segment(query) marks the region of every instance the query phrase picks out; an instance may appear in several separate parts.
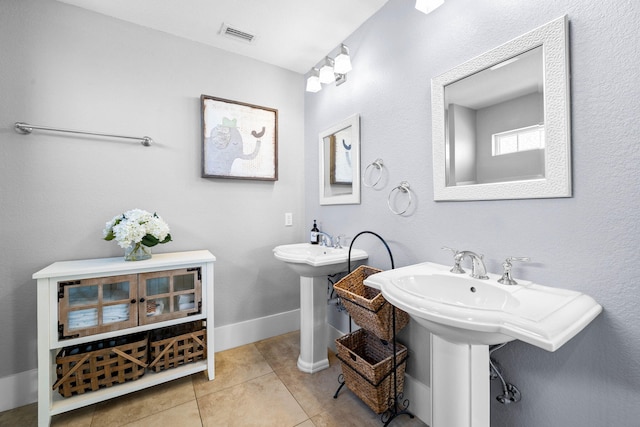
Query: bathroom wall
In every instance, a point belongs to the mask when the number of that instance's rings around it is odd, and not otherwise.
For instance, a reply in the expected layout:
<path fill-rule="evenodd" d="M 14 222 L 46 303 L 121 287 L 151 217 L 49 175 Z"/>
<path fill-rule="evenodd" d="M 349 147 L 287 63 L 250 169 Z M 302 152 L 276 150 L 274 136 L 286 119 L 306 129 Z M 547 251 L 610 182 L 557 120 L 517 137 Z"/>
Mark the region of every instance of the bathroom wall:
<path fill-rule="evenodd" d="M 208 248 L 217 258 L 215 276 L 215 327 L 223 326 L 299 309 L 298 277 L 273 258 L 272 247 L 299 240 L 303 232 L 303 151 L 303 78 L 300 74 L 50 0 L 1 0 L 0 7 L 0 239 L 2 243 L 0 267 L 0 379 L 36 369 L 36 284 L 31 274 L 58 260 L 122 256 L 123 250 L 114 242 L 102 241 L 102 230 L 106 221 L 128 209 L 139 208 L 157 212 L 169 223 L 174 242 L 154 247 L 156 253 Z M 277 182 L 201 179 L 200 94 L 210 95 L 278 109 L 279 178 Z M 48 126 L 138 136 L 148 135 L 156 141 L 151 148 L 133 142 L 41 132 L 26 136 L 15 133 L 13 123 L 18 121 Z M 294 226 L 284 228 L 284 212 L 293 212 Z"/>
<path fill-rule="evenodd" d="M 348 39 L 354 69 L 343 86 L 324 86 L 322 92 L 305 94 L 306 175 L 306 223 L 316 218 L 324 232 L 353 236 L 364 229 L 378 232 L 390 243 L 397 267 L 429 260 L 449 265 L 452 255 L 440 249 L 442 245 L 485 253 L 488 270 L 499 273 L 502 260 L 509 256 L 530 256 L 533 262 L 514 266 L 514 276 L 546 285 L 574 289 L 589 294 L 602 304 L 605 311 L 572 341 L 553 353 L 516 341 L 495 353 L 508 379 L 522 391 L 522 402 L 504 407 L 491 398 L 492 427 L 588 426 L 637 426 L 640 415 L 640 297 L 636 257 L 640 240 L 640 186 L 638 137 L 640 133 L 638 24 L 640 19 L 637 3 L 626 0 L 541 0 L 533 2 L 522 0 L 449 0 L 429 16 L 416 11 L 412 0 L 391 0 Z M 573 197 L 554 199 L 458 202 L 433 202 L 430 79 L 480 54 L 565 14 L 570 19 Z M 319 206 L 316 145 L 318 132 L 354 113 L 361 114 L 363 167 L 381 157 L 388 175 L 381 190 L 363 188 L 361 205 Z M 401 339 L 410 349 L 409 374 L 429 386 L 429 352 L 427 331 L 412 323 Z M 403 180 L 410 182 L 414 204 L 409 216 L 396 216 L 387 209 L 388 193 Z M 371 253 L 369 264 L 386 269 L 390 267 L 385 251 L 375 238 L 363 236 L 355 244 Z M 497 384 L 492 384 L 494 396 L 500 393 Z M 429 403 L 412 401 L 414 408 Z"/>

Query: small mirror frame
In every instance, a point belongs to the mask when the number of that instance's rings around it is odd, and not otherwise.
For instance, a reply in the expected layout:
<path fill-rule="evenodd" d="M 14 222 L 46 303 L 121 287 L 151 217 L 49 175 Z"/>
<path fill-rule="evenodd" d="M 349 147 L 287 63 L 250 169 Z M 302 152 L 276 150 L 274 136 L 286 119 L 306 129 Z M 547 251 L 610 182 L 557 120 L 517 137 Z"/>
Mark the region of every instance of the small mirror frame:
<path fill-rule="evenodd" d="M 319 199 L 320 205 L 360 204 L 361 200 L 360 181 L 360 119 L 359 114 L 354 114 L 337 124 L 319 133 Z M 325 174 L 329 170 L 328 165 L 329 159 L 325 159 L 324 152 L 324 138 L 348 127 L 352 127 L 352 158 L 351 156 L 353 174 L 352 177 L 352 190 L 350 194 L 342 194 L 330 196 L 326 196 L 324 187 L 325 183 L 329 181 Z"/>
<path fill-rule="evenodd" d="M 464 63 L 441 75 L 432 79 L 432 122 L 434 201 L 468 200 L 484 200 L 571 197 L 571 166 L 570 105 L 568 19 L 565 15 Z M 544 80 L 545 159 L 545 178 L 519 181 L 453 186 L 446 186 L 446 151 L 444 90 L 445 86 L 530 50 L 539 46 L 543 46 Z"/>

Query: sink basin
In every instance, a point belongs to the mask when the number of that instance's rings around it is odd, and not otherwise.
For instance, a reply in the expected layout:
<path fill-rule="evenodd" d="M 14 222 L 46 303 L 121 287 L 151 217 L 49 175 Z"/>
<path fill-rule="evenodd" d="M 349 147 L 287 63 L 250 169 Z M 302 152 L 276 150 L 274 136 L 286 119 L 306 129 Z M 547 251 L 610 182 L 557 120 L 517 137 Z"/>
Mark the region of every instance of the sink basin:
<path fill-rule="evenodd" d="M 318 245 L 313 245 L 309 243 L 299 243 L 278 246 L 273 249 L 275 258 L 286 263 L 287 266 L 292 269 L 301 276 L 308 277 L 316 277 L 339 273 L 347 270 L 348 262 L 348 248 L 335 248 Z M 368 258 L 368 254 L 363 250 L 353 248 L 351 252 L 352 268 L 355 261 L 362 260 Z"/>
<path fill-rule="evenodd" d="M 380 290 L 385 298 L 394 305 L 406 311 L 415 320 L 433 333 L 451 342 L 473 345 L 489 345 L 507 342 L 518 339 L 549 351 L 555 351 L 581 331 L 602 311 L 602 307 L 589 296 L 575 291 L 538 285 L 530 282 L 519 281 L 519 285 L 507 286 L 497 282 L 500 276 L 489 274 L 490 280 L 473 279 L 467 274 L 456 274 L 449 272 L 450 267 L 428 262 L 379 273 L 368 277 L 364 284 Z"/>

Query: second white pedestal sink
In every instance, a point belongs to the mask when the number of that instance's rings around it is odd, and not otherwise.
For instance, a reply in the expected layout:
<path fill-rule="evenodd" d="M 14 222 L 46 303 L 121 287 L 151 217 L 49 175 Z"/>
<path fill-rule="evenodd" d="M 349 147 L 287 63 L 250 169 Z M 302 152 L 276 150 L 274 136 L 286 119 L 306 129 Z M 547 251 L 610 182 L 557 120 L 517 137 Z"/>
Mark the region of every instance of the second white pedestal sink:
<path fill-rule="evenodd" d="M 273 251 L 275 258 L 283 262 L 300 276 L 301 319 L 300 332 L 300 353 L 297 364 L 298 368 L 304 372 L 313 373 L 329 367 L 327 348 L 328 344 L 327 315 L 327 284 L 326 275 L 348 271 L 348 248 L 334 248 L 306 243 L 276 246 Z M 352 249 L 351 254 L 352 268 L 358 265 L 360 261 L 368 258 L 368 254 L 364 251 L 359 249 Z"/>
<path fill-rule="evenodd" d="M 412 318 L 431 332 L 431 371 L 432 427 L 489 427 L 489 345 L 507 342 L 518 339 L 549 351 L 555 351 L 582 330 L 602 311 L 602 307 L 589 296 L 572 290 L 548 287 L 521 281 L 519 285 L 508 286 L 498 283 L 499 276 L 490 274 L 487 281 L 449 272 L 451 267 L 427 262 L 380 273 L 368 277 L 364 284 L 381 290 L 384 297 L 395 306 L 409 313 Z M 451 402 L 457 402 L 453 411 Z M 460 396 L 469 396 L 466 401 Z"/>

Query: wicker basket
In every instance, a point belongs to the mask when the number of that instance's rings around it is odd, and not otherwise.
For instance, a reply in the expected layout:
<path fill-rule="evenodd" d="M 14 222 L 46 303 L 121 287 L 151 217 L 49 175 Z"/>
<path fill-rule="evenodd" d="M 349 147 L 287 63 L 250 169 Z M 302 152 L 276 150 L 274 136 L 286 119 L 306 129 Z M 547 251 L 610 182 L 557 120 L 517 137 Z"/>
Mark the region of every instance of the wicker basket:
<path fill-rule="evenodd" d="M 57 367 L 56 371 L 58 379 L 52 388 L 57 389 L 62 396 L 67 397 L 124 382 L 138 379 L 143 375 L 147 366 L 148 344 L 147 333 L 143 333 L 63 348 L 56 358 Z"/>
<path fill-rule="evenodd" d="M 385 340 L 391 340 L 394 335 L 392 319 L 393 307 L 382 295 L 380 291 L 365 285 L 363 281 L 371 275 L 383 271 L 369 266 L 360 266 L 336 283 L 334 288 L 356 324 Z M 409 315 L 402 310 L 395 308 L 396 317 L 395 332 L 397 333 L 409 323 Z"/>
<path fill-rule="evenodd" d="M 200 360 L 206 359 L 206 330 L 203 325 L 203 321 L 197 321 L 155 330 L 151 332 L 149 340 L 150 350 L 150 359 L 149 368 L 157 372 Z"/>
<path fill-rule="evenodd" d="M 402 393 L 404 385 L 404 377 L 408 352 L 406 347 L 396 342 L 396 382 L 397 386 L 395 391 L 393 385 L 393 343 L 384 343 L 370 332 L 361 329 L 336 340 L 337 356 L 342 361 L 342 370 L 346 386 L 379 415 L 387 410 L 394 401 L 395 392 Z"/>

